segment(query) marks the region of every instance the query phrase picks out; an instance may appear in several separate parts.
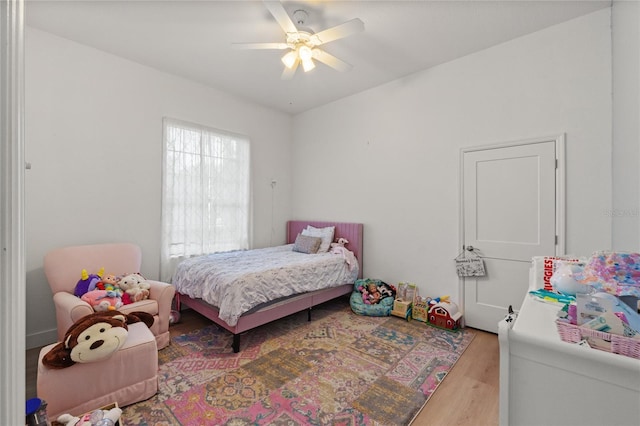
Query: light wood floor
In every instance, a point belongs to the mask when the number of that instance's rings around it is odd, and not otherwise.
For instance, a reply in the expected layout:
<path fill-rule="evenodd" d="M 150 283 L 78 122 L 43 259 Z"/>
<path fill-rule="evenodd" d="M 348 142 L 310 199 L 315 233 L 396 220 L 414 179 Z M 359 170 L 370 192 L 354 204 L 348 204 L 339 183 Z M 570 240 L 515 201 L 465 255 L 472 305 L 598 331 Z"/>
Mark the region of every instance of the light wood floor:
<path fill-rule="evenodd" d="M 412 422 L 412 426 L 473 426 L 498 426 L 499 353 L 497 335 L 474 329 L 476 333 L 475 338 L 425 406 Z M 171 337 L 208 325 L 211 321 L 190 310 L 182 311 L 181 322 L 170 327 Z M 26 399 L 36 397 L 36 385 L 37 363 L 40 348 L 35 348 L 26 351 Z"/>
<path fill-rule="evenodd" d="M 471 329 L 477 333 L 474 339 L 422 410 L 414 420 L 412 426 L 463 426 L 467 425 L 482 426 L 494 426 L 499 424 L 499 348 L 497 335 L 479 330 Z"/>

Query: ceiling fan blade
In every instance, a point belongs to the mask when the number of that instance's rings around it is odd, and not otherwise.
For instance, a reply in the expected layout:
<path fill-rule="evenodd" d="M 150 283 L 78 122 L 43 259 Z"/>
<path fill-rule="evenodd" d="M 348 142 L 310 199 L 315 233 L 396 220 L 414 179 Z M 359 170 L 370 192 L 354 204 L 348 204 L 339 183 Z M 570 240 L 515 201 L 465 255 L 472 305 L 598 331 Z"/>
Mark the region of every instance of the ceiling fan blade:
<path fill-rule="evenodd" d="M 282 80 L 289 80 L 293 78 L 300 62 L 300 61 L 301 60 L 297 59 L 296 60 L 291 68 L 285 67 L 281 77 Z"/>
<path fill-rule="evenodd" d="M 294 33 L 298 31 L 294 23 L 291 19 L 280 1 L 275 1 L 265 0 L 264 3 L 266 7 L 276 20 L 285 33 Z"/>
<path fill-rule="evenodd" d="M 356 18 L 341 24 L 311 35 L 311 43 L 317 46 L 318 45 L 330 42 L 360 32 L 364 31 L 364 23 L 358 18 Z"/>
<path fill-rule="evenodd" d="M 341 72 L 349 71 L 353 67 L 349 64 L 326 52 L 320 49 L 313 49 L 313 58 Z"/>
<path fill-rule="evenodd" d="M 270 49 L 283 50 L 288 48 L 288 45 L 285 43 L 279 43 L 276 42 L 272 43 L 232 43 L 232 47 L 239 49 Z"/>

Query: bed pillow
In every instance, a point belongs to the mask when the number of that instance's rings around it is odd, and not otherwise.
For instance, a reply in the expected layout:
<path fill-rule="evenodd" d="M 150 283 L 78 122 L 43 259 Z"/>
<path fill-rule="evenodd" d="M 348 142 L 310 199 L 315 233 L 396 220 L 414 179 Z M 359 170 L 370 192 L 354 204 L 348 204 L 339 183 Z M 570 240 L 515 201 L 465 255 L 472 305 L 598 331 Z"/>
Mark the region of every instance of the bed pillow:
<path fill-rule="evenodd" d="M 331 226 L 322 228 L 317 228 L 309 225 L 302 231 L 302 235 L 317 237 L 319 237 L 323 240 L 317 252 L 320 253 L 324 253 L 329 251 L 330 245 L 333 242 L 335 230 L 335 226 Z"/>
<path fill-rule="evenodd" d="M 297 252 L 309 254 L 313 254 L 317 253 L 319 248 L 322 241 L 320 237 L 309 236 L 298 234 L 294 243 L 292 250 Z"/>

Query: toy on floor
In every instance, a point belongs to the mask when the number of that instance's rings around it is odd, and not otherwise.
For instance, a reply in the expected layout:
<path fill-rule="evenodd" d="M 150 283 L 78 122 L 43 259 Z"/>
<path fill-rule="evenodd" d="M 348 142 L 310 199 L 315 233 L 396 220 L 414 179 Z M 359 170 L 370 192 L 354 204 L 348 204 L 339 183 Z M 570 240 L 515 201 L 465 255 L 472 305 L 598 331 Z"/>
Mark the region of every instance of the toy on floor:
<path fill-rule="evenodd" d="M 434 298 L 429 304 L 428 319 L 429 324 L 442 328 L 453 330 L 460 328 L 462 315 L 459 311 L 456 304 L 448 301 L 448 296 L 446 296 L 438 299 L 436 303 Z"/>
<path fill-rule="evenodd" d="M 368 305 L 377 304 L 382 300 L 388 297 L 394 298 L 396 292 L 395 287 L 379 280 L 361 280 L 358 286 L 358 290 L 362 295 L 362 299 L 363 303 Z"/>
<path fill-rule="evenodd" d="M 171 310 L 169 316 L 169 323 L 170 325 L 175 324 L 179 322 L 181 318 L 181 315 L 179 311 L 177 310 Z"/>
<path fill-rule="evenodd" d="M 358 279 L 354 284 L 354 290 L 351 295 L 350 300 L 350 304 L 353 312 L 359 315 L 372 316 L 389 316 L 395 299 L 387 294 L 395 294 L 395 287 L 378 279 Z"/>
<path fill-rule="evenodd" d="M 398 317 L 404 318 L 408 321 L 412 319 L 412 307 L 414 298 L 417 291 L 417 287 L 414 283 L 400 282 L 398 284 L 392 311 L 391 314 Z"/>
<path fill-rule="evenodd" d="M 381 299 L 381 294 L 378 289 L 378 288 L 375 283 L 369 283 L 367 286 L 368 299 L 368 303 L 366 302 L 364 303 L 370 304 L 374 304 L 378 303 Z"/>
<path fill-rule="evenodd" d="M 429 302 L 430 298 L 426 297 L 422 297 L 417 294 L 414 297 L 412 309 L 412 315 L 413 319 L 424 322 L 428 322 L 428 314 Z"/>
<path fill-rule="evenodd" d="M 445 303 L 449 303 L 449 296 L 447 295 L 443 296 L 434 298 L 427 298 L 427 301 L 430 307 L 431 306 L 441 302 Z"/>
<path fill-rule="evenodd" d="M 95 410 L 80 417 L 69 415 L 71 414 L 62 414 L 57 419 L 58 423 L 65 426 L 114 426 L 121 416 L 123 410 L 118 407 L 115 407 L 108 410 Z"/>
<path fill-rule="evenodd" d="M 391 312 L 391 315 L 403 318 L 409 321 L 413 318 L 412 315 L 412 302 L 408 301 L 405 301 L 401 299 L 396 299 L 394 302 L 393 308 Z"/>

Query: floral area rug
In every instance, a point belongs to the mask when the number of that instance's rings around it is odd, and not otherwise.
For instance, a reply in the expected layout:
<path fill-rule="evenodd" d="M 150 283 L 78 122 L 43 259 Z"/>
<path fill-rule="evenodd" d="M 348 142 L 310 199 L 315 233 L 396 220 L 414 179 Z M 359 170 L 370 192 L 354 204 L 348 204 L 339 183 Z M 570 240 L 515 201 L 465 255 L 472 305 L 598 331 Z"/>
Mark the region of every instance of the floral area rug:
<path fill-rule="evenodd" d="M 429 398 L 474 337 L 473 331 L 466 329 L 453 332 L 436 328 L 415 320 L 409 321 L 396 317 L 374 317 L 358 316 L 351 311 L 347 300 L 339 299 L 313 309 L 311 322 L 307 321 L 307 312 L 301 312 L 242 334 L 240 353 L 234 354 L 231 348 L 232 334 L 213 325 L 173 338 L 171 344 L 159 352 L 159 392 L 150 399 L 124 408 L 123 417 L 125 425 L 407 425 Z"/>

